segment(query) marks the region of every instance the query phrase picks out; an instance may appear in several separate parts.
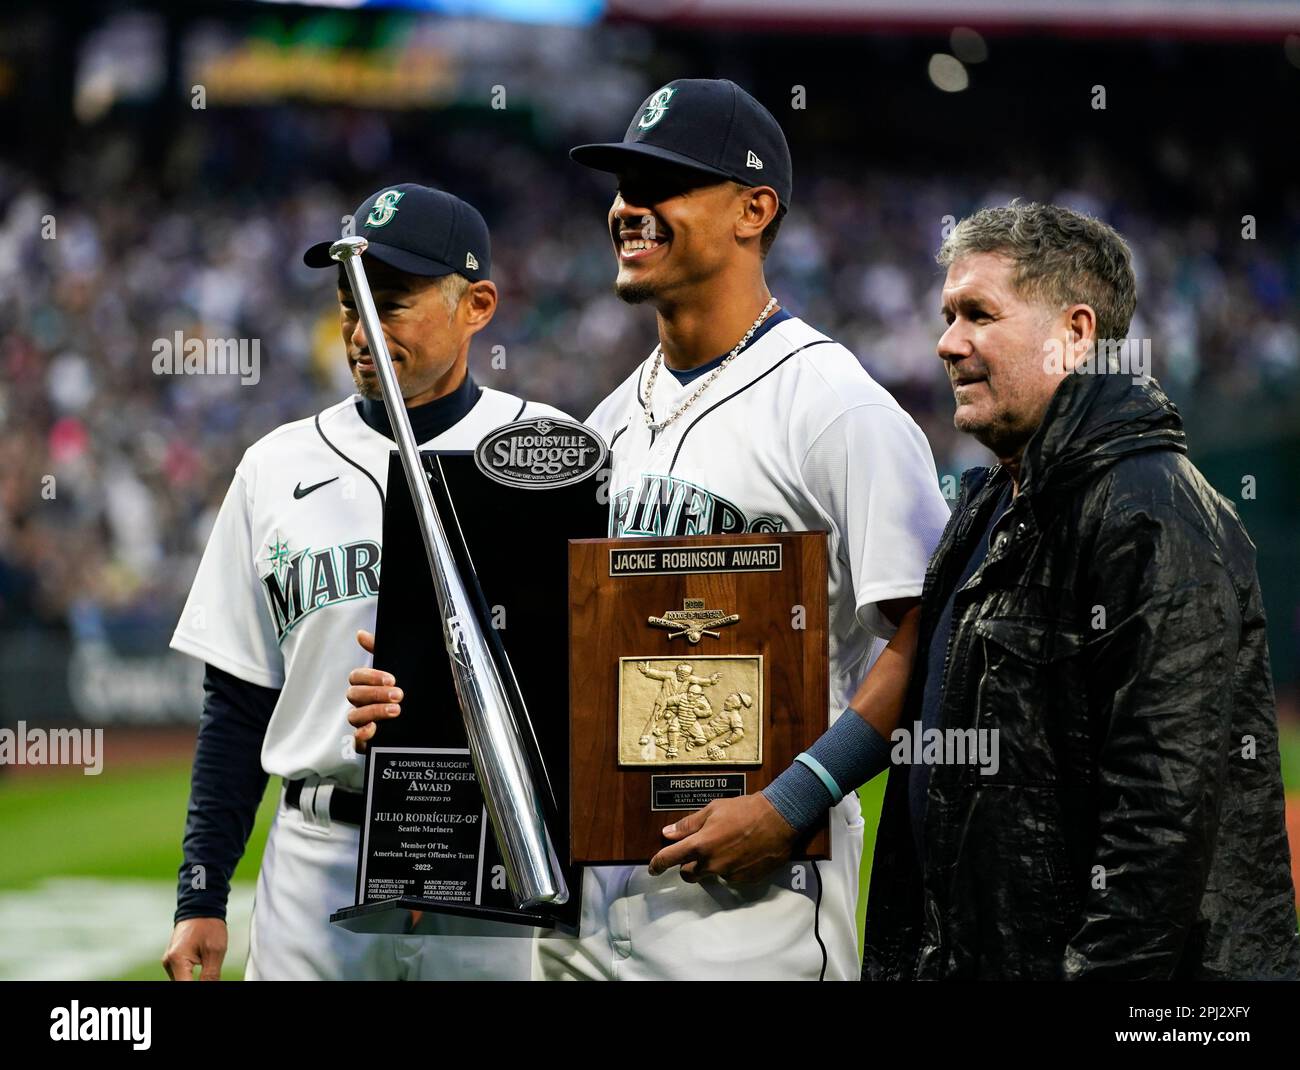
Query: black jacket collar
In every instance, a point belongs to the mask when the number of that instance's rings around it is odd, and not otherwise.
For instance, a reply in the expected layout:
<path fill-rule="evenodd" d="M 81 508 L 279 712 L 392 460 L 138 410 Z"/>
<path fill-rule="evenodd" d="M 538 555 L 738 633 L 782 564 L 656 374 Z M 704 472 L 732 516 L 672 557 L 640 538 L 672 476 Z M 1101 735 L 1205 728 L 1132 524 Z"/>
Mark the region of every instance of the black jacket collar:
<path fill-rule="evenodd" d="M 1092 476 L 1124 455 L 1148 450 L 1171 449 L 1186 453 L 1186 440 L 1179 412 L 1154 379 L 1135 382 L 1131 376 L 1116 372 L 1096 373 L 1089 362 L 1062 380 L 1049 404 L 1041 424 L 1025 448 L 1021 466 L 1020 493 L 1031 497 L 1048 489 L 1061 490 Z"/>

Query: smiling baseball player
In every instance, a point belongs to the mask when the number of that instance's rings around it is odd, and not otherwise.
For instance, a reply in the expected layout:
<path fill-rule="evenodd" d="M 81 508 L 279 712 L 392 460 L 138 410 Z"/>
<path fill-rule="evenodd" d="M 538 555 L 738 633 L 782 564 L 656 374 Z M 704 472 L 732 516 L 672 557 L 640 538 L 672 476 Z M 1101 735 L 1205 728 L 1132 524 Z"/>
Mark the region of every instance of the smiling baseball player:
<path fill-rule="evenodd" d="M 362 804 L 362 758 L 355 753 L 343 690 L 359 631 L 373 632 L 382 559 L 383 508 L 392 439 L 372 356 L 341 267 L 338 296 L 343 340 L 358 393 L 308 419 L 281 426 L 246 451 L 223 503 L 171 646 L 206 662 L 205 698 L 195 756 L 175 929 L 163 963 L 173 979 L 190 979 L 197 964 L 204 979 L 218 977 L 226 948 L 225 908 L 230 876 L 244 850 L 269 773 L 286 781 L 258 875 L 246 975 L 251 979 L 526 979 L 530 973 L 531 943 L 518 927 L 443 916 L 436 937 L 355 934 L 328 923 L 331 912 L 353 902 Z M 369 243 L 365 264 L 416 439 L 424 449 L 472 450 L 491 429 L 527 416 L 565 416 L 559 410 L 476 385 L 467 370 L 470 340 L 491 321 L 497 303 L 486 224 L 474 207 L 446 193 L 408 183 L 384 189 L 363 202 L 355 217 Z M 324 241 L 304 254 L 309 267 L 335 267 Z"/>
<path fill-rule="evenodd" d="M 808 530 L 829 531 L 830 688 L 836 744 L 864 779 L 888 763 L 888 737 L 898 721 L 915 644 L 917 610 L 926 564 L 950 513 L 938 489 L 931 451 L 919 428 L 848 350 L 784 310 L 765 285 L 763 261 L 791 199 L 791 162 L 784 135 L 772 114 L 732 81 L 677 80 L 654 92 L 637 111 L 622 142 L 579 146 L 570 154 L 579 163 L 616 174 L 619 188 L 607 218 L 618 267 L 615 290 L 626 302 L 651 304 L 657 312 L 659 346 L 587 419 L 611 443 L 612 461 L 610 535 L 623 537 Z M 818 805 L 832 803 L 830 862 L 787 864 L 757 883 L 720 883 L 708 877 L 707 855 L 657 876 L 640 866 L 594 867 L 585 872 L 580 938 L 545 937 L 537 942 L 539 976 L 668 979 L 809 978 L 856 979 L 860 973 L 855 920 L 863 824 L 853 782 Z M 826 793 L 825 781 L 801 764 L 811 783 L 788 783 L 784 796 L 747 795 L 742 810 L 749 827 L 774 829 L 787 853 L 802 822 L 800 793 Z"/>

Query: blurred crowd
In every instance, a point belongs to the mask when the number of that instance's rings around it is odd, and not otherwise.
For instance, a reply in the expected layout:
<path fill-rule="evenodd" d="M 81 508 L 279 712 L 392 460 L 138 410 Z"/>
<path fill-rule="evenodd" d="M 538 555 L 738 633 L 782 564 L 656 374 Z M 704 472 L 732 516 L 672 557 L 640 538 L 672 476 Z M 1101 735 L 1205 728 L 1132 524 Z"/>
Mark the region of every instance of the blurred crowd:
<path fill-rule="evenodd" d="M 129 127 L 90 140 L 52 192 L 12 161 L 0 163 L 0 611 L 5 624 L 64 627 L 80 638 L 166 634 L 173 624 L 233 470 L 246 446 L 282 422 L 308 416 L 352 391 L 339 336 L 333 274 L 303 267 L 301 250 L 339 232 L 342 218 L 371 190 L 403 180 L 441 185 L 475 202 L 489 219 L 501 306 L 471 352 L 471 371 L 481 383 L 548 401 L 581 418 L 654 346 L 653 312 L 625 306 L 612 294 L 614 264 L 604 221 L 613 181 L 570 164 L 560 141 L 459 128 L 415 147 L 394 142 L 384 121 L 364 112 L 303 121 L 285 110 L 214 121 L 174 145 L 161 161 L 143 159 Z M 1064 187 L 1027 157 L 1017 174 L 976 180 L 946 172 L 915 174 L 796 159 L 795 201 L 767 264 L 771 289 L 781 303 L 848 347 L 918 420 L 930 439 L 941 475 L 988 461 L 987 453 L 951 429 L 951 395 L 935 354 L 941 274 L 933 259 L 945 223 L 981 205 L 1019 197 L 1068 203 L 1113 222 L 1132 242 L 1139 274 L 1139 311 L 1131 336 L 1152 338 L 1153 372 L 1180 404 L 1213 401 L 1246 413 L 1260 400 L 1295 393 L 1300 360 L 1300 218 L 1244 238 L 1240 218 L 1152 212 L 1140 192 L 1081 171 Z M 155 375 L 155 342 L 185 337 L 259 339 L 261 367 L 256 385 L 241 385 L 238 376 Z"/>

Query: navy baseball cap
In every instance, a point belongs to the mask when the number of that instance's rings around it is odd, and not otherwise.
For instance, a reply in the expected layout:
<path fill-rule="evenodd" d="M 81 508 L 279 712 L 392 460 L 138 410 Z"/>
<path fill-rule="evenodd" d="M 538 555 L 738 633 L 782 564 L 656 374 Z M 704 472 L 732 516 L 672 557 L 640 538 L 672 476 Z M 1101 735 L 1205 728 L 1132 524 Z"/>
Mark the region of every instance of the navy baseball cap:
<path fill-rule="evenodd" d="M 355 234 L 368 239 L 367 255 L 391 267 L 413 275 L 432 277 L 457 273 L 474 282 L 490 278 L 490 242 L 488 228 L 480 213 L 470 204 L 451 194 L 409 182 L 385 188 L 371 195 L 355 210 Z M 328 255 L 333 240 L 315 244 L 303 254 L 303 262 L 313 268 L 333 267 L 337 263 Z"/>
<path fill-rule="evenodd" d="M 787 207 L 791 197 L 792 163 L 784 133 L 772 114 L 747 92 L 730 80 L 678 79 L 653 92 L 639 107 L 621 142 L 586 144 L 570 150 L 572 160 L 597 170 L 619 173 L 637 160 L 660 161 L 719 180 L 732 179 L 746 186 L 768 185 L 776 191 L 782 207 Z"/>

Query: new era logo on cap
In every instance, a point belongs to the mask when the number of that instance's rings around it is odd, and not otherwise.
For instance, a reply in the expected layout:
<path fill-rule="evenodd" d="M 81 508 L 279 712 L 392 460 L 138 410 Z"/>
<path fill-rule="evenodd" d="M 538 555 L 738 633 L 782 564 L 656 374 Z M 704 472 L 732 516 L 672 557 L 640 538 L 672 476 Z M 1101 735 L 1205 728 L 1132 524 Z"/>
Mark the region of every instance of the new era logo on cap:
<path fill-rule="evenodd" d="M 467 252 L 465 264 L 466 269 L 473 270 L 479 268 L 479 262 L 474 256 L 472 252 Z"/>
<path fill-rule="evenodd" d="M 763 163 L 753 151 L 749 150 L 747 154 L 746 166 L 750 168 L 761 170 L 763 167 Z"/>

